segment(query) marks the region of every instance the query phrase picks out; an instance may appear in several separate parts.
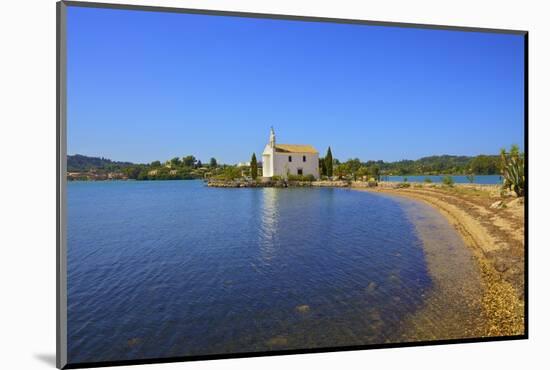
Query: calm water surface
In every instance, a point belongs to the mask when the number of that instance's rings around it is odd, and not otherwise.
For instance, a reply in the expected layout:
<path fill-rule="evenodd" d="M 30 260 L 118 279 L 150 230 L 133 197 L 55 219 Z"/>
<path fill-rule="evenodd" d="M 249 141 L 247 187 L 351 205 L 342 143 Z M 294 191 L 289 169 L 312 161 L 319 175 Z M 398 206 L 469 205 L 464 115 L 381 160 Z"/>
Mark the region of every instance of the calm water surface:
<path fill-rule="evenodd" d="M 230 189 L 206 188 L 201 181 L 160 181 L 156 182 L 71 182 L 68 186 L 68 335 L 70 363 L 176 356 L 357 345 L 401 340 L 406 323 L 426 307 L 426 299 L 439 283 L 432 278 L 419 234 L 407 213 L 421 217 L 426 210 L 415 208 L 410 201 L 344 189 Z M 438 235 L 436 245 L 461 245 L 446 222 L 431 234 Z M 435 316 L 446 310 L 443 302 Z"/>

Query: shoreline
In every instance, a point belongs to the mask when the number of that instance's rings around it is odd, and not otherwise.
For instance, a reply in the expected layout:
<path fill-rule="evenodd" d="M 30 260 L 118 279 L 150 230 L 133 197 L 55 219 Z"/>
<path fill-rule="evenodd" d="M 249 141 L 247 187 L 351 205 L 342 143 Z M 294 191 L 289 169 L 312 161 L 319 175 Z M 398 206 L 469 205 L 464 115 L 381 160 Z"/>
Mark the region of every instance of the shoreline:
<path fill-rule="evenodd" d="M 371 192 L 410 199 L 426 204 L 442 215 L 457 232 L 473 255 L 479 270 L 483 288 L 481 302 L 484 324 L 480 331 L 482 337 L 525 335 L 524 316 L 524 283 L 523 279 L 524 257 L 524 219 L 522 198 L 502 197 L 488 191 L 469 189 L 432 187 L 404 188 L 399 189 L 386 187 L 366 188 L 351 187 L 352 190 Z M 503 206 L 497 209 L 491 206 L 500 201 Z"/>

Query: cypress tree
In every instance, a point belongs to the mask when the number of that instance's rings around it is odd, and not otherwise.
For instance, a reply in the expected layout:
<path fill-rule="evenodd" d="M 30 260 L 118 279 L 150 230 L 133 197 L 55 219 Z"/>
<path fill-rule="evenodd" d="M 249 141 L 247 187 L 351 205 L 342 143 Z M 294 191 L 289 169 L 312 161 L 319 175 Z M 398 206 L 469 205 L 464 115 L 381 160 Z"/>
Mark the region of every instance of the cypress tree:
<path fill-rule="evenodd" d="M 328 177 L 332 177 L 333 175 L 333 159 L 330 146 L 329 145 L 325 159 L 326 174 Z"/>
<path fill-rule="evenodd" d="M 319 158 L 319 172 L 321 176 L 325 176 L 327 175 L 326 170 L 325 159 L 323 158 Z"/>
<path fill-rule="evenodd" d="M 250 168 L 251 166 L 251 177 L 254 179 L 256 179 L 258 175 L 258 171 L 257 160 L 255 154 L 256 153 L 253 153 L 251 159 Z"/>

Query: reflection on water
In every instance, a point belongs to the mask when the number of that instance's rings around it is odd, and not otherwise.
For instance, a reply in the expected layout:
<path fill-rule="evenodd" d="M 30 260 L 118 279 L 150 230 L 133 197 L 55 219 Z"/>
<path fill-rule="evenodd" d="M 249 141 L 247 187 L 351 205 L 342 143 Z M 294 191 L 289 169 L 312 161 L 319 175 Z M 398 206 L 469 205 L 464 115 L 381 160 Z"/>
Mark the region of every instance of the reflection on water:
<path fill-rule="evenodd" d="M 263 260 L 267 261 L 271 260 L 275 252 L 275 239 L 277 234 L 278 222 L 277 197 L 279 192 L 278 189 L 272 188 L 265 188 L 262 192 L 262 207 L 260 211 L 261 225 L 259 236 L 259 243 Z"/>
<path fill-rule="evenodd" d="M 440 275 L 433 275 L 434 261 L 425 252 L 418 228 L 411 222 L 410 208 L 420 216 L 427 211 L 408 201 L 343 189 L 226 189 L 206 188 L 198 181 L 170 181 L 166 182 L 126 182 L 70 183 L 68 187 L 68 333 L 69 361 L 73 363 L 208 354 L 357 345 L 417 339 L 411 322 L 419 323 L 418 313 L 440 319 L 445 317 L 449 302 L 438 301 L 426 312 L 426 303 L 440 285 Z M 431 253 L 451 246 L 458 251 L 462 246 L 446 223 L 433 223 L 439 248 L 425 249 Z M 459 313 L 462 319 L 472 313 L 467 310 Z M 428 334 L 442 334 L 427 327 Z"/>

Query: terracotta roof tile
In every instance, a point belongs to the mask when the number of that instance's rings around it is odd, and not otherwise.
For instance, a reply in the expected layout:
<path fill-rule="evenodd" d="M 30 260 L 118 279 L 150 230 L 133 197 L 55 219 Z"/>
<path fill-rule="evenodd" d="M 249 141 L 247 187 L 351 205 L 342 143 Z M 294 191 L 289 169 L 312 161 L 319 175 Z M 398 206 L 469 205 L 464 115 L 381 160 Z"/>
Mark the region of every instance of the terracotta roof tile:
<path fill-rule="evenodd" d="M 285 144 L 276 144 L 275 146 L 276 152 L 291 153 L 310 153 L 315 154 L 319 152 L 312 146 L 310 145 Z"/>

